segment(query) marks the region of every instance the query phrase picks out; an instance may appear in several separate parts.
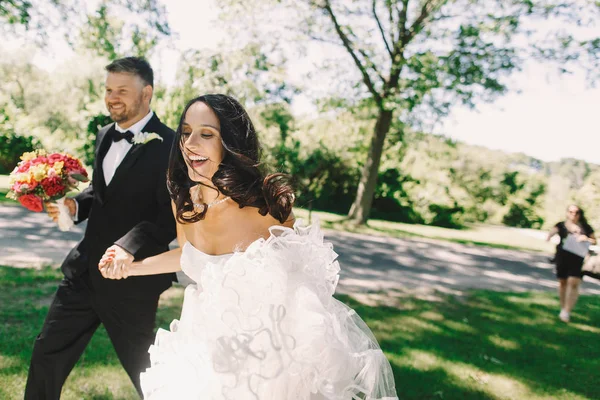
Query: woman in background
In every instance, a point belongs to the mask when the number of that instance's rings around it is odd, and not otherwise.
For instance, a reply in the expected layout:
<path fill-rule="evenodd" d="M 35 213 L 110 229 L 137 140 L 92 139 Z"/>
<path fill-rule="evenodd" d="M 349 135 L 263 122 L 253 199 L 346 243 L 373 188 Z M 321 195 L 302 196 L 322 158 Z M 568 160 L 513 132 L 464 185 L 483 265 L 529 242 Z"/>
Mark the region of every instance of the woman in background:
<path fill-rule="evenodd" d="M 570 322 L 570 314 L 578 299 L 579 295 L 579 288 L 582 277 L 582 269 L 584 258 L 563 248 L 564 243 L 569 235 L 573 235 L 578 242 L 586 242 L 590 244 L 596 244 L 596 239 L 593 230 L 586 220 L 583 210 L 576 205 L 570 205 L 567 209 L 566 220 L 556 224 L 548 234 L 547 240 L 550 241 L 553 236 L 557 234 L 560 236 L 560 242 L 557 246 L 555 259 L 556 267 L 556 275 L 559 282 L 559 294 L 561 310 L 559 314 L 560 320 L 564 322 Z"/>

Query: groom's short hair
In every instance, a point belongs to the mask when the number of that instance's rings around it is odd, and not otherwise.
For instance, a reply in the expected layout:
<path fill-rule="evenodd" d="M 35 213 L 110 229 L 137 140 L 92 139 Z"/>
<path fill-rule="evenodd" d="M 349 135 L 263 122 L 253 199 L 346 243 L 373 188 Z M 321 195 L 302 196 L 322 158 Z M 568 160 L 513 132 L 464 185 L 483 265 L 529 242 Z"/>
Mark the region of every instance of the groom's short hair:
<path fill-rule="evenodd" d="M 144 59 L 140 57 L 127 57 L 115 60 L 105 67 L 105 70 L 110 73 L 130 73 L 139 76 L 145 84 L 154 87 L 154 76 L 153 71 L 149 63 Z"/>

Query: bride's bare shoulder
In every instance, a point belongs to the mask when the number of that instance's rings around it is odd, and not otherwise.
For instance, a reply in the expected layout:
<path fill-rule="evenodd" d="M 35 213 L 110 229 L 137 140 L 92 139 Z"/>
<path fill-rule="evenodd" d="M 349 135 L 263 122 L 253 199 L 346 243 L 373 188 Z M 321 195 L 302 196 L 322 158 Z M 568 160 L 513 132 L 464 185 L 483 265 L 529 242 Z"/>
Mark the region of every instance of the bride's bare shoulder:
<path fill-rule="evenodd" d="M 268 238 L 270 234 L 270 228 L 277 226 L 282 226 L 292 228 L 294 224 L 295 220 L 292 214 L 284 223 L 282 223 L 268 214 L 264 216 L 260 214 L 256 208 L 248 208 L 244 214 L 244 218 L 239 221 L 238 229 L 245 232 L 245 235 L 250 242 L 260 238 Z"/>
<path fill-rule="evenodd" d="M 263 229 L 268 231 L 268 229 L 274 226 L 282 226 L 286 227 L 293 228 L 295 221 L 295 216 L 291 213 L 288 217 L 283 223 L 278 220 L 272 216 L 268 214 L 265 216 L 260 215 L 257 212 L 254 216 L 256 224 L 260 224 Z"/>

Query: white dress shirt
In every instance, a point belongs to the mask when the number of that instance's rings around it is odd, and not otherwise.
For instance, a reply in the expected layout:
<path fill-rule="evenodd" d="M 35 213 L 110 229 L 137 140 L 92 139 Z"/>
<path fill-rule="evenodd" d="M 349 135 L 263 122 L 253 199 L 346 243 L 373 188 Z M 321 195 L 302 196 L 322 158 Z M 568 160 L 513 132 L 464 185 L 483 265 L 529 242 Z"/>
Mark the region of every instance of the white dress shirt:
<path fill-rule="evenodd" d="M 107 186 L 108 186 L 115 174 L 116 170 L 127 154 L 133 145 L 125 140 L 119 140 L 121 141 L 111 143 L 111 145 L 103 160 L 102 167 L 103 167 L 104 177 Z M 153 111 L 150 111 L 145 117 L 127 129 L 121 128 L 116 122 L 115 129 L 120 132 L 126 132 L 128 130 L 134 134 L 139 134 L 148 122 L 153 117 Z"/>
<path fill-rule="evenodd" d="M 102 164 L 106 186 L 108 186 L 115 174 L 116 170 L 127 154 L 133 145 L 126 140 L 119 140 L 121 141 L 111 143 L 110 147 L 103 160 Z M 136 123 L 127 129 L 122 129 L 116 122 L 115 129 L 120 132 L 125 132 L 128 130 L 134 134 L 139 134 L 149 121 L 154 115 L 151 109 L 146 116 Z M 74 222 L 78 220 L 78 212 L 79 206 L 77 201 L 75 200 L 76 211 L 73 217 Z"/>

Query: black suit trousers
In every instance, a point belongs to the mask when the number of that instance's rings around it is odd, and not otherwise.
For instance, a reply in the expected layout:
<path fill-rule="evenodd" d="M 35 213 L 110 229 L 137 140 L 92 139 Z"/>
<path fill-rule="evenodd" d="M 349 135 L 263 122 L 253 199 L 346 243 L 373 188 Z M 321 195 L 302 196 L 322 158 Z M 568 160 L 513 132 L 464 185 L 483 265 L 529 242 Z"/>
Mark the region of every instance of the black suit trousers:
<path fill-rule="evenodd" d="M 63 385 L 72 369 L 82 354 L 94 333 L 100 324 L 104 325 L 121 363 L 141 396 L 140 375 L 150 364 L 148 350 L 154 339 L 154 327 L 159 295 L 153 296 L 144 295 L 138 296 L 134 293 L 111 295 L 97 295 L 91 287 L 88 272 L 74 279 L 66 278 L 60 283 L 48 313 L 41 332 L 35 341 L 25 392 L 25 400 L 38 400 L 59 399 Z"/>

